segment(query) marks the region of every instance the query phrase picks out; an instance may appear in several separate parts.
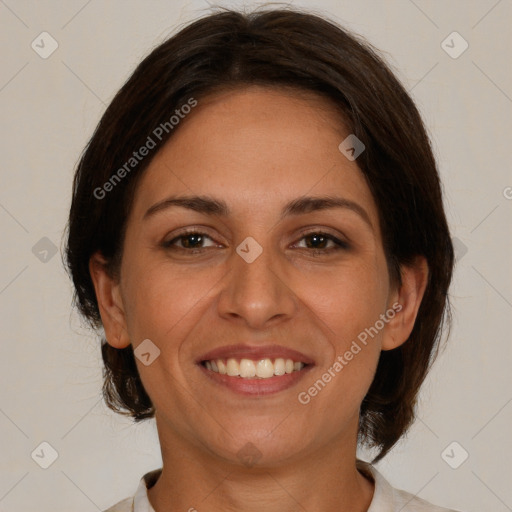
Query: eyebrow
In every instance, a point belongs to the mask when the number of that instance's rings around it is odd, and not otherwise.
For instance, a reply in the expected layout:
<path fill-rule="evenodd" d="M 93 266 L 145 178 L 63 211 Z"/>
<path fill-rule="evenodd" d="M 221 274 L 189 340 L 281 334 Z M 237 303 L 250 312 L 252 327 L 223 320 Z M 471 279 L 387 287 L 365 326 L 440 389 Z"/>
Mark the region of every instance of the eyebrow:
<path fill-rule="evenodd" d="M 317 211 L 335 208 L 343 208 L 351 210 L 357 214 L 369 225 L 372 230 L 374 229 L 369 216 L 365 209 L 357 203 L 348 199 L 336 196 L 301 196 L 287 203 L 281 211 L 280 220 L 288 216 L 299 215 Z M 148 209 L 143 216 L 143 221 L 162 211 L 171 207 L 179 207 L 188 209 L 202 214 L 228 217 L 231 213 L 227 204 L 222 200 L 207 196 L 171 196 L 155 204 Z"/>

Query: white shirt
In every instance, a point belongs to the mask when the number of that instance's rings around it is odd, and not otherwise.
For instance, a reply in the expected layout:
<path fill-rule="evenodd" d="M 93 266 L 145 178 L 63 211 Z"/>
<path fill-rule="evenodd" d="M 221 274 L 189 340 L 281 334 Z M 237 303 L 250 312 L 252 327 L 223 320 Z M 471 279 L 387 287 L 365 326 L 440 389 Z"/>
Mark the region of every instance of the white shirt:
<path fill-rule="evenodd" d="M 433 505 L 405 491 L 394 489 L 387 481 L 374 467 L 369 464 L 358 461 L 358 468 L 372 478 L 375 485 L 373 498 L 367 512 L 458 512 Z M 140 481 L 138 487 L 134 496 L 123 500 L 103 512 L 155 512 L 148 499 L 147 490 L 153 486 L 156 482 L 161 472 L 161 468 L 145 474 Z"/>

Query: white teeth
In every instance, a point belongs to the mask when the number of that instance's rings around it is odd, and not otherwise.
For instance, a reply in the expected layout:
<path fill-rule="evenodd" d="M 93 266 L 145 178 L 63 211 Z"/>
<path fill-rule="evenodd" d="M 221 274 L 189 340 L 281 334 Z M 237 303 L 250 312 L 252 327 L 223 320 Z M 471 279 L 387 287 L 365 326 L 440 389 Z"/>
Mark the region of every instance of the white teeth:
<path fill-rule="evenodd" d="M 256 374 L 256 368 L 253 361 L 248 359 L 242 359 L 239 366 L 240 370 L 240 377 L 246 378 L 250 378 L 255 376 Z"/>
<path fill-rule="evenodd" d="M 268 358 L 255 361 L 249 359 L 245 359 L 238 360 L 234 358 L 230 358 L 225 362 L 221 359 L 206 361 L 205 365 L 207 369 L 217 373 L 234 377 L 238 376 L 242 378 L 259 378 L 264 379 L 276 376 L 280 376 L 291 373 L 294 371 L 299 371 L 304 367 L 304 363 L 294 361 L 291 359 L 278 358 L 273 361 Z"/>
<path fill-rule="evenodd" d="M 218 370 L 220 374 L 227 374 L 227 371 L 226 366 L 222 360 L 217 360 L 217 364 Z"/>
<path fill-rule="evenodd" d="M 238 362 L 234 359 L 231 358 L 227 360 L 226 368 L 227 372 L 227 375 L 232 376 L 239 376 L 240 374 L 240 370 Z"/>
<path fill-rule="evenodd" d="M 263 359 L 258 362 L 256 368 L 256 375 L 261 378 L 269 378 L 273 376 L 274 374 L 274 366 L 271 360 L 269 359 Z"/>
<path fill-rule="evenodd" d="M 279 358 L 275 360 L 274 365 L 274 375 L 278 376 L 286 374 L 285 373 L 285 361 L 283 358 Z"/>

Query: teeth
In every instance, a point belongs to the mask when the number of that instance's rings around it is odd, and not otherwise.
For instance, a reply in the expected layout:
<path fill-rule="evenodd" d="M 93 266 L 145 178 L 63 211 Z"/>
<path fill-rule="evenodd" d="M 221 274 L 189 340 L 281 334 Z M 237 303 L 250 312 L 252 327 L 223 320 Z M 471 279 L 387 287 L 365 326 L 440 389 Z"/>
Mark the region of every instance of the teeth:
<path fill-rule="evenodd" d="M 304 367 L 304 363 L 294 361 L 291 359 L 278 358 L 273 361 L 268 358 L 255 361 L 248 359 L 241 359 L 240 361 L 234 358 L 228 358 L 226 362 L 221 359 L 206 361 L 205 365 L 207 369 L 217 373 L 234 377 L 235 376 L 242 378 L 257 378 L 264 379 L 276 376 L 281 376 L 285 374 L 289 374 L 295 371 L 299 371 Z"/>
<path fill-rule="evenodd" d="M 222 360 L 217 360 L 217 364 L 218 370 L 220 374 L 227 374 L 227 370 L 226 366 Z"/>
<path fill-rule="evenodd" d="M 239 376 L 240 374 L 240 369 L 239 365 L 235 359 L 229 359 L 228 358 L 226 367 L 227 371 L 227 375 L 232 376 Z"/>
<path fill-rule="evenodd" d="M 240 377 L 245 378 L 250 378 L 255 376 L 256 374 L 256 368 L 253 361 L 251 360 L 246 359 L 242 359 L 239 366 L 240 371 L 239 373 Z M 259 362 L 258 365 L 259 367 Z"/>
<path fill-rule="evenodd" d="M 274 375 L 280 376 L 285 374 L 285 360 L 281 358 L 279 358 L 275 360 L 274 365 Z"/>
<path fill-rule="evenodd" d="M 256 371 L 256 375 L 261 378 L 269 378 L 273 376 L 274 374 L 274 365 L 270 359 L 262 359 L 264 360 L 260 360 L 257 364 Z"/>

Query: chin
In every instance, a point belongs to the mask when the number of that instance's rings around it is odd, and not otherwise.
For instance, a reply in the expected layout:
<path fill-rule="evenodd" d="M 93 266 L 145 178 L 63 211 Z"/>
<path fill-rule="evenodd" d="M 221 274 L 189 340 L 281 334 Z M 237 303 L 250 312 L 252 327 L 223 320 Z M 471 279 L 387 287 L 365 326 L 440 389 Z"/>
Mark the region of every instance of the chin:
<path fill-rule="evenodd" d="M 299 455 L 303 448 L 304 436 L 292 436 L 286 431 L 284 438 L 276 434 L 275 430 L 281 420 L 272 422 L 268 421 L 258 426 L 253 425 L 251 428 L 243 427 L 235 429 L 232 423 L 228 434 L 224 429 L 214 440 L 206 440 L 206 444 L 220 457 L 230 463 L 252 468 L 261 468 L 278 467 L 289 459 Z"/>

